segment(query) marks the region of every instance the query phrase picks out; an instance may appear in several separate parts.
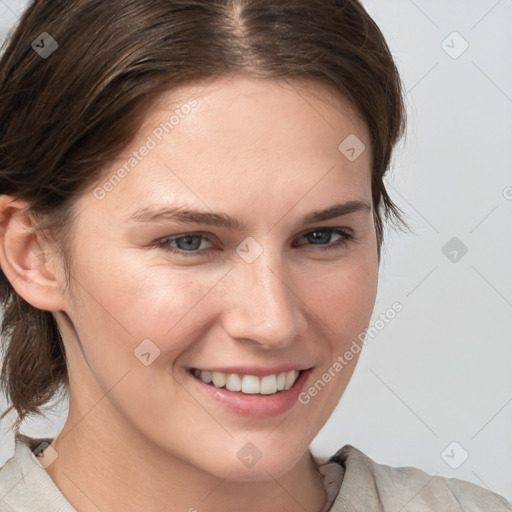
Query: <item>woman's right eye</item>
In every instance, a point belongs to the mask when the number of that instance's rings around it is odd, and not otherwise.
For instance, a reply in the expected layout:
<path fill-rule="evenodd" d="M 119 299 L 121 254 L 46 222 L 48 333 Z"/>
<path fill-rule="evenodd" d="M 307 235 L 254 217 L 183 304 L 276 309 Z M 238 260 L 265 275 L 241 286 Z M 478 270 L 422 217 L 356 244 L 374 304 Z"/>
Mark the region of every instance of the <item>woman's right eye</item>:
<path fill-rule="evenodd" d="M 198 255 L 211 250 L 211 248 L 207 249 L 202 249 L 201 251 L 197 251 L 201 245 L 200 239 L 209 240 L 201 234 L 194 234 L 190 233 L 177 236 L 169 237 L 163 239 L 157 244 L 164 249 L 172 253 L 181 254 L 188 256 Z M 186 248 L 184 249 L 172 246 L 171 243 L 176 243 L 179 247 L 179 245 Z"/>

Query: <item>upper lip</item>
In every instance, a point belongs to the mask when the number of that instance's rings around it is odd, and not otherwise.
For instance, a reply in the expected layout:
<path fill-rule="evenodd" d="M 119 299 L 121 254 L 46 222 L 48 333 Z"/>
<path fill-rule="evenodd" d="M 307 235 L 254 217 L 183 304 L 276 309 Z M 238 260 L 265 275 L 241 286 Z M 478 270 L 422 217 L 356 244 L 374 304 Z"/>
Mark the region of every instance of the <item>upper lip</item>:
<path fill-rule="evenodd" d="M 219 367 L 190 367 L 191 370 L 197 369 L 196 370 L 212 372 L 217 372 L 225 374 L 252 375 L 260 377 L 288 372 L 294 370 L 301 371 L 310 369 L 313 366 L 299 364 L 295 365 L 291 364 L 284 364 L 272 367 L 252 366 L 241 366 Z"/>

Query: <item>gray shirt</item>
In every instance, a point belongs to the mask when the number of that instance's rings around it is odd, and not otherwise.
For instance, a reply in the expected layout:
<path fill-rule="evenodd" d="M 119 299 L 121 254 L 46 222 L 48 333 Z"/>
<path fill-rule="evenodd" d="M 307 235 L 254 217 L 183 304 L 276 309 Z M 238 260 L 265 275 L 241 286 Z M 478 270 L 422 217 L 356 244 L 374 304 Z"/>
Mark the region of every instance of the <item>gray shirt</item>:
<path fill-rule="evenodd" d="M 346 445 L 321 467 L 328 498 L 327 510 L 331 512 L 454 512 L 512 512 L 512 505 L 502 497 L 471 483 L 456 479 L 432 476 L 416 468 L 395 468 L 377 463 L 352 446 Z M 51 443 L 52 439 L 35 439 L 16 433 L 15 453 L 0 470 L 0 512 L 76 512 L 56 486 L 33 452 L 43 442 Z"/>

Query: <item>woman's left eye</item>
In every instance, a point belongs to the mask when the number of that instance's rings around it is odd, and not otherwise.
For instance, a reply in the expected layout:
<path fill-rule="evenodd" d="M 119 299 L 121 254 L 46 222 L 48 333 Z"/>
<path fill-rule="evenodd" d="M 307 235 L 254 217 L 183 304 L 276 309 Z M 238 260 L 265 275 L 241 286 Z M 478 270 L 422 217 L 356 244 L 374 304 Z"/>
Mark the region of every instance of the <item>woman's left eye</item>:
<path fill-rule="evenodd" d="M 340 228 L 319 228 L 304 234 L 301 238 L 306 238 L 310 240 L 322 241 L 330 238 L 333 234 L 340 237 L 336 242 L 329 243 L 323 247 L 319 246 L 318 249 L 322 251 L 340 249 L 345 248 L 348 244 L 354 237 L 352 234 L 345 230 Z M 318 245 L 320 244 L 313 243 L 313 245 Z"/>
<path fill-rule="evenodd" d="M 304 238 L 310 241 L 310 245 L 315 245 L 321 251 L 341 249 L 346 247 L 351 239 L 353 239 L 353 235 L 345 230 L 338 228 L 319 228 L 308 232 L 301 236 L 300 239 Z M 213 250 L 211 247 L 200 250 L 202 240 L 210 240 L 202 234 L 193 234 L 191 233 L 163 239 L 156 244 L 167 251 L 188 256 L 192 256 L 205 253 Z M 334 235 L 340 237 L 337 241 L 329 243 L 328 240 Z M 178 247 L 171 245 L 175 243 Z M 308 244 L 298 244 L 302 246 Z M 324 244 L 326 240 L 328 243 Z"/>

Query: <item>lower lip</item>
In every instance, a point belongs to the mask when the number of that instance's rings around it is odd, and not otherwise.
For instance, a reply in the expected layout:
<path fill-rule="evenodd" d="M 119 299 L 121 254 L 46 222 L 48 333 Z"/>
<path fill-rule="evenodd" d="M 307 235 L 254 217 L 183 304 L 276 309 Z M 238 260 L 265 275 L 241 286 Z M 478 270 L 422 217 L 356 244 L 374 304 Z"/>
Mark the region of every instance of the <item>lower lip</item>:
<path fill-rule="evenodd" d="M 253 394 L 248 394 L 230 391 L 225 388 L 218 388 L 214 386 L 203 382 L 191 374 L 187 372 L 188 376 L 198 388 L 210 398 L 231 412 L 241 415 L 258 417 L 273 416 L 281 414 L 292 408 L 298 401 L 298 397 L 302 390 L 307 379 L 311 373 L 311 369 L 302 371 L 294 384 L 290 389 L 277 392 L 271 395 Z"/>

